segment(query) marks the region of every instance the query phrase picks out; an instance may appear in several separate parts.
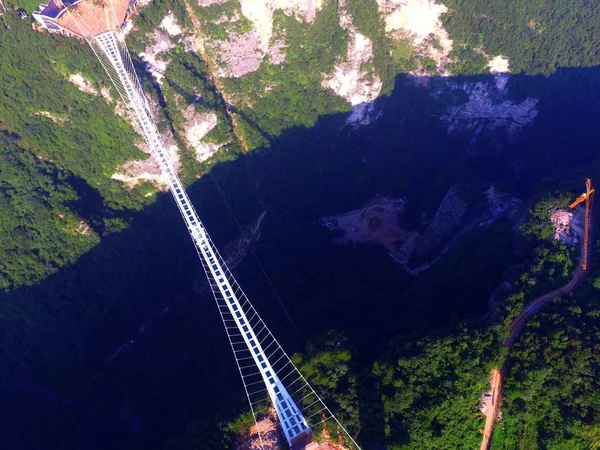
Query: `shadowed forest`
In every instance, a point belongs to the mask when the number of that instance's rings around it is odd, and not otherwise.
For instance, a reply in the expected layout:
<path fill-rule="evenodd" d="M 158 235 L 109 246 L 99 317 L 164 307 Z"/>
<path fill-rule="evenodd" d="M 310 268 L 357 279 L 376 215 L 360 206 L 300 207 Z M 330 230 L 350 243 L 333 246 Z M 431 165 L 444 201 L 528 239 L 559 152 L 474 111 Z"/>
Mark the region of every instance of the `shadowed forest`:
<path fill-rule="evenodd" d="M 510 99 L 539 98 L 537 118 L 515 141 L 497 150 L 494 134 L 483 135 L 477 151 L 467 154 L 473 131 L 451 136 L 439 119 L 446 105 L 429 94 L 436 86 L 493 81 L 490 74 L 430 78 L 425 89 L 405 74 L 392 77 L 394 89 L 377 100 L 382 119 L 355 131 L 343 127 L 345 114 L 322 114 L 313 126 L 292 126 L 275 135 L 250 116 L 247 121 L 264 143 L 251 153 L 233 153 L 206 165 L 207 174 L 195 181 L 191 170 L 186 177 L 192 201 L 219 248 L 240 234 L 236 220 L 245 225 L 267 210 L 260 239 L 252 246 L 283 303 L 281 305 L 253 255 L 248 255 L 233 271 L 257 310 L 318 391 L 365 448 L 475 448 L 480 441 L 479 397 L 486 388 L 489 369 L 503 360 L 506 351 L 500 343 L 512 318 L 536 295 L 564 283 L 578 258 L 577 252 L 548 239 L 554 231 L 547 218 L 551 207 L 563 207 L 583 189 L 583 180 L 599 173 L 597 118 L 600 112 L 600 67 L 572 67 L 541 75 L 513 74 L 508 83 Z M 72 98 L 55 97 L 22 75 L 32 68 L 14 61 L 13 72 L 2 68 L 4 87 L 0 109 L 0 225 L 3 261 L 0 313 L 0 445 L 12 449 L 228 449 L 248 426 L 248 405 L 213 299 L 203 290 L 204 274 L 172 198 L 163 192 L 146 198 L 147 185 L 126 192 L 106 176 L 119 163 L 140 154 L 130 143 L 133 132 L 99 100 L 91 100 L 71 86 L 58 83 Z M 493 448 L 595 448 L 600 430 L 598 251 L 594 249 L 591 274 L 578 291 L 550 304 L 523 332 L 511 353 L 513 364 L 507 380 L 503 423 L 496 435 Z M 459 185 L 474 204 L 490 184 L 524 201 L 516 220 L 503 220 L 465 235 L 436 265 L 416 278 L 406 274 L 380 247 L 332 245 L 330 232 L 318 224 L 321 217 L 354 209 L 377 194 L 408 199 L 401 223 L 422 230 L 450 188 Z M 70 123 L 63 132 L 22 107 L 28 82 L 41 100 L 37 108 L 69 111 Z M 62 44 L 55 62 L 65 73 L 88 60 L 78 43 L 57 39 Z M 20 44 L 0 35 L 0 51 L 13 52 Z M 73 234 L 80 219 L 91 226 L 88 234 Z M 88 152 L 89 158 L 76 165 L 68 160 Z M 508 292 L 497 291 L 503 281 L 511 284 Z M 53 76 L 42 68 L 31 77 Z"/>

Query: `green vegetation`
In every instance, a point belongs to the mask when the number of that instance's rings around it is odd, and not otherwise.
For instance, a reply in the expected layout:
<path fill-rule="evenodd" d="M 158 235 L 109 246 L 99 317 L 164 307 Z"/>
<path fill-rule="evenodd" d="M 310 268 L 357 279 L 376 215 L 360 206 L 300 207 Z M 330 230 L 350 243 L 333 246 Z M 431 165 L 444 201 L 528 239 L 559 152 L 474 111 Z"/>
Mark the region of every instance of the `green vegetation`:
<path fill-rule="evenodd" d="M 385 424 L 384 433 L 390 449 L 434 449 L 443 448 L 474 449 L 480 444 L 481 436 L 477 430 L 483 426 L 478 412 L 480 395 L 490 388 L 484 375 L 500 360 L 498 343 L 493 331 L 481 331 L 466 328 L 457 328 L 450 334 L 423 339 L 415 343 L 398 345 L 387 361 L 374 364 L 373 374 L 381 385 L 382 418 Z"/>
<path fill-rule="evenodd" d="M 109 178 L 127 160 L 147 157 L 132 144 L 139 139 L 128 124 L 114 114 L 114 104 L 108 104 L 99 97 L 81 92 L 68 80 L 69 74 L 80 73 L 94 81 L 97 90 L 107 82 L 102 70 L 90 51 L 73 40 L 33 32 L 27 21 L 13 20 L 9 30 L 0 31 L 0 133 L 2 153 L 1 175 L 2 185 L 2 211 L 0 288 L 7 289 L 35 282 L 75 259 L 98 242 L 98 235 L 120 229 L 118 217 L 128 210 L 137 210 L 149 202 L 144 196 L 149 186 L 141 186 L 131 191 L 124 190 L 121 184 Z M 86 233 L 76 231 L 82 219 L 91 227 Z"/>
<path fill-rule="evenodd" d="M 259 69 L 240 78 L 228 78 L 222 80 L 224 92 L 233 93 L 236 99 L 236 106 L 239 110 L 239 130 L 252 149 L 268 144 L 269 138 L 278 136 L 282 131 L 295 126 L 312 127 L 319 117 L 325 114 L 349 110 L 346 102 L 329 90 L 321 87 L 322 74 L 332 72 L 337 58 L 345 54 L 346 48 L 346 33 L 340 26 L 335 2 L 329 2 L 317 16 L 313 24 L 302 23 L 277 10 L 273 17 L 275 34 L 273 40 L 284 36 L 287 44 L 285 49 L 286 59 L 281 65 L 271 65 L 264 62 Z"/>
<path fill-rule="evenodd" d="M 469 137 L 450 137 L 439 123 L 440 105 L 424 87 L 415 88 L 396 75 L 422 67 L 434 74 L 433 60 L 419 60 L 408 40 L 386 38 L 375 1 L 350 0 L 347 6 L 357 28 L 374 42 L 373 66 L 384 82 L 385 107 L 382 119 L 358 131 L 339 130 L 350 105 L 320 84 L 346 51 L 348 36 L 339 23 L 336 1 L 328 2 L 311 25 L 276 11 L 273 39 L 286 38 L 286 60 L 278 66 L 264 61 L 259 70 L 242 77 L 218 80 L 233 104 L 227 106 L 201 56 L 178 44 L 168 55 L 170 62 L 160 89 L 146 76 L 143 86 L 159 109 L 160 129 L 172 133 L 181 151 L 182 173 L 199 212 L 220 248 L 239 231 L 228 207 L 243 225 L 268 210 L 256 251 L 295 322 L 293 327 L 284 319 L 269 284 L 259 279 L 260 268 L 249 256 L 235 269 L 242 285 L 308 380 L 365 448 L 416 449 L 475 449 L 480 441 L 479 397 L 487 388 L 489 371 L 509 357 L 502 421 L 495 436 L 494 449 L 588 449 L 598 445 L 600 429 L 599 241 L 595 245 L 591 275 L 575 292 L 547 304 L 524 329 L 510 352 L 502 344 L 511 322 L 531 299 L 567 283 L 578 262 L 578 251 L 551 240 L 550 210 L 567 205 L 585 177 L 600 172 L 597 132 L 598 70 L 582 68 L 596 64 L 598 4 L 584 1 L 575 9 L 565 1 L 492 3 L 475 0 L 446 0 L 450 10 L 444 19 L 455 43 L 451 69 L 462 83 L 486 79 L 486 59 L 477 49 L 510 56 L 513 72 L 553 74 L 549 77 L 512 76 L 509 94 L 516 99 L 536 94 L 540 114 L 523 139 L 488 153 L 465 155 Z M 11 28 L 0 28 L 0 305 L 0 374 L 5 428 L 0 445 L 12 448 L 112 448 L 187 450 L 231 448 L 253 423 L 215 307 L 203 289 L 204 276 L 171 199 L 146 184 L 129 191 L 111 177 L 125 161 L 147 157 L 133 145 L 140 139 L 101 97 L 83 93 L 68 81 L 69 74 L 82 73 L 97 90 L 110 84 L 86 46 L 65 37 L 36 33 L 11 10 L 4 17 Z M 380 247 L 332 245 L 330 233 L 315 224 L 321 216 L 350 210 L 376 194 L 406 197 L 406 211 L 399 219 L 405 229 L 424 231 L 450 186 L 463 184 L 474 209 L 482 208 L 481 193 L 492 184 L 526 201 L 514 217 L 468 232 L 432 267 L 415 278 L 400 270 Z M 142 10 L 127 41 L 133 51 L 142 52 L 163 17 L 171 10 L 189 37 L 192 24 L 181 0 L 156 0 Z M 190 107 L 197 113 L 215 112 L 218 123 L 205 140 L 225 146 L 211 160 L 199 164 L 185 142 L 183 113 Z M 232 0 L 197 10 L 211 39 L 248 31 L 249 20 L 215 25 L 216 18 L 239 13 L 239 4 Z M 24 388 L 28 384 L 59 392 L 65 403 Z M 242 135 L 253 152 L 243 153 L 234 133 L 230 110 Z M 440 91 L 441 81 L 431 79 L 431 87 Z"/>
<path fill-rule="evenodd" d="M 31 285 L 49 273 L 68 263 L 72 263 L 81 254 L 88 250 L 100 240 L 94 231 L 80 226 L 80 219 L 68 206 L 80 198 L 68 181 L 74 176 L 63 170 L 59 170 L 50 162 L 38 159 L 32 152 L 19 147 L 17 140 L 4 132 L 0 131 L 0 199 L 0 289 L 5 290 L 22 285 Z"/>
<path fill-rule="evenodd" d="M 600 4 L 593 0 L 583 0 L 575 6 L 571 0 L 558 0 L 550 3 L 539 0 L 531 1 L 512 0 L 500 2 L 492 2 L 485 0 L 444 0 L 450 11 L 444 17 L 444 25 L 449 32 L 456 45 L 465 44 L 471 48 L 478 48 L 482 43 L 486 51 L 493 55 L 507 55 L 510 59 L 511 69 L 514 73 L 541 74 L 549 75 L 561 67 L 590 67 L 600 63 L 600 59 L 595 49 L 600 46 L 600 37 L 596 31 L 600 25 Z M 472 62 L 468 65 L 477 67 L 479 58 L 472 53 Z"/>
<path fill-rule="evenodd" d="M 385 25 L 383 19 L 379 13 L 377 1 L 351 0 L 347 2 L 348 10 L 358 31 L 366 36 L 373 42 L 374 66 L 383 83 L 382 94 L 389 94 L 394 86 L 394 81 L 397 74 L 416 70 L 418 66 L 418 59 L 408 38 L 392 40 L 385 34 Z"/>
<path fill-rule="evenodd" d="M 241 13 L 241 9 L 238 3 L 234 0 L 229 0 L 223 3 L 215 3 L 203 8 L 197 8 L 199 17 L 203 22 L 205 28 L 203 31 L 205 35 L 215 40 L 224 40 L 228 38 L 231 33 L 244 34 L 252 30 L 252 22 Z M 238 19 L 235 21 L 224 20 L 221 18 L 234 18 Z"/>

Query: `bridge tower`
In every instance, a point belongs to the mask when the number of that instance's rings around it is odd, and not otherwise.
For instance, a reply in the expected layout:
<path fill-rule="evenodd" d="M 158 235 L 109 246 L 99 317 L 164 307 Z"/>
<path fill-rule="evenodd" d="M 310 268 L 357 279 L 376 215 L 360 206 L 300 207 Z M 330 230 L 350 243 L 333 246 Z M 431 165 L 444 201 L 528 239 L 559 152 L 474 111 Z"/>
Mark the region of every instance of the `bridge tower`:
<path fill-rule="evenodd" d="M 279 344 L 250 302 L 237 282 L 213 243 L 196 212 L 176 171 L 167 158 L 167 151 L 157 128 L 147 100 L 133 66 L 121 31 L 127 15 L 128 0 L 51 0 L 33 17 L 47 30 L 74 36 L 87 41 L 135 119 L 137 131 L 142 134 L 161 170 L 188 230 L 207 277 L 230 342 L 255 420 L 273 405 L 286 441 L 292 449 L 304 449 L 311 441 L 312 427 L 330 419 L 336 422 L 339 431 L 346 435 L 345 445 L 349 448 L 360 448 L 308 383 Z"/>

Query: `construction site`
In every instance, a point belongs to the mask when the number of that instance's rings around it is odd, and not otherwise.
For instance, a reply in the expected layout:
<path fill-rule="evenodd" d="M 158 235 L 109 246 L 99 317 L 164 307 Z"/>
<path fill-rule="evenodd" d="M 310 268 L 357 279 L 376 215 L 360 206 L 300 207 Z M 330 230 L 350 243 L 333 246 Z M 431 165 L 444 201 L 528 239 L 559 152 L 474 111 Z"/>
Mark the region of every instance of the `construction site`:
<path fill-rule="evenodd" d="M 397 199 L 381 196 L 377 196 L 355 210 L 335 216 L 328 216 L 321 219 L 321 225 L 335 233 L 331 241 L 336 244 L 367 244 L 383 246 L 393 260 L 401 265 L 403 269 L 412 275 L 417 275 L 439 261 L 460 239 L 475 229 L 487 226 L 503 218 L 513 218 L 522 201 L 492 186 L 481 194 L 478 200 L 470 203 L 462 200 L 459 188 L 452 186 L 442 200 L 435 214 L 429 219 L 423 221 L 424 229 L 404 229 L 399 222 L 400 217 L 405 211 L 406 199 L 402 198 Z"/>
<path fill-rule="evenodd" d="M 589 265 L 590 244 L 592 232 L 592 209 L 595 190 L 589 177 L 585 182 L 586 190 L 569 205 L 567 210 L 551 210 L 551 221 L 555 227 L 554 240 L 562 240 L 570 245 L 579 244 L 581 251 L 580 261 L 567 284 L 559 288 L 546 293 L 530 301 L 510 325 L 508 335 L 503 342 L 506 347 L 510 348 L 514 345 L 519 333 L 531 318 L 548 302 L 556 298 L 571 292 L 580 284 L 588 273 Z M 491 446 L 496 423 L 502 419 L 501 405 L 504 379 L 509 371 L 510 360 L 507 355 L 501 369 L 493 368 L 490 377 L 490 391 L 482 394 L 480 411 L 485 416 L 485 423 L 484 428 L 481 432 L 483 436 L 480 450 L 489 450 Z M 585 205 L 583 211 L 579 211 L 574 208 L 581 204 Z M 581 214 L 583 218 L 583 230 L 579 218 Z"/>
<path fill-rule="evenodd" d="M 339 230 L 344 234 L 333 239 L 333 243 L 344 244 L 350 243 L 363 244 L 376 244 L 385 247 L 394 259 L 400 259 L 402 252 L 402 244 L 410 239 L 411 233 L 400 228 L 398 224 L 398 215 L 404 211 L 404 199 L 395 199 L 379 196 L 370 200 L 360 208 L 337 216 L 330 216 L 322 219 L 322 224 L 331 231 Z"/>
<path fill-rule="evenodd" d="M 250 431 L 240 439 L 236 445 L 235 450 L 280 450 L 283 446 L 284 439 L 279 430 L 278 420 L 276 412 L 273 408 L 269 408 L 268 413 L 261 419 L 257 421 L 255 425 L 251 427 Z M 348 450 L 348 449 L 341 434 L 335 438 L 329 435 L 326 426 L 320 434 L 317 440 L 306 445 L 303 450 Z"/>

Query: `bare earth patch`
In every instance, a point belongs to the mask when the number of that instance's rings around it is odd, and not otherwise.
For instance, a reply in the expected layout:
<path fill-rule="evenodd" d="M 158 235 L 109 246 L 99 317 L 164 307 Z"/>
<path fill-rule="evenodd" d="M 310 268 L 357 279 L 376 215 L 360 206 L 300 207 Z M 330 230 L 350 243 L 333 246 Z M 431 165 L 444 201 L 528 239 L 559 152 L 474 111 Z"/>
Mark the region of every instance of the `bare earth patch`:
<path fill-rule="evenodd" d="M 368 202 L 362 207 L 353 211 L 333 217 L 326 217 L 322 219 L 323 225 L 330 230 L 338 230 L 343 232 L 343 236 L 334 238 L 333 242 L 339 244 L 374 244 L 383 246 L 389 250 L 391 256 L 395 258 L 399 251 L 399 245 L 410 237 L 410 233 L 399 227 L 398 222 L 398 216 L 404 209 L 404 201 L 400 199 L 392 199 L 384 197 L 376 197 Z"/>
<path fill-rule="evenodd" d="M 243 437 L 236 445 L 236 450 L 278 450 L 282 447 L 279 433 L 277 428 L 278 426 L 278 421 L 276 413 L 273 407 L 268 410 L 268 415 L 251 428 L 249 435 Z"/>
<path fill-rule="evenodd" d="M 80 73 L 76 73 L 74 74 L 69 74 L 68 80 L 77 87 L 81 91 L 93 95 L 98 95 L 98 91 L 89 80 L 85 79 Z"/>

